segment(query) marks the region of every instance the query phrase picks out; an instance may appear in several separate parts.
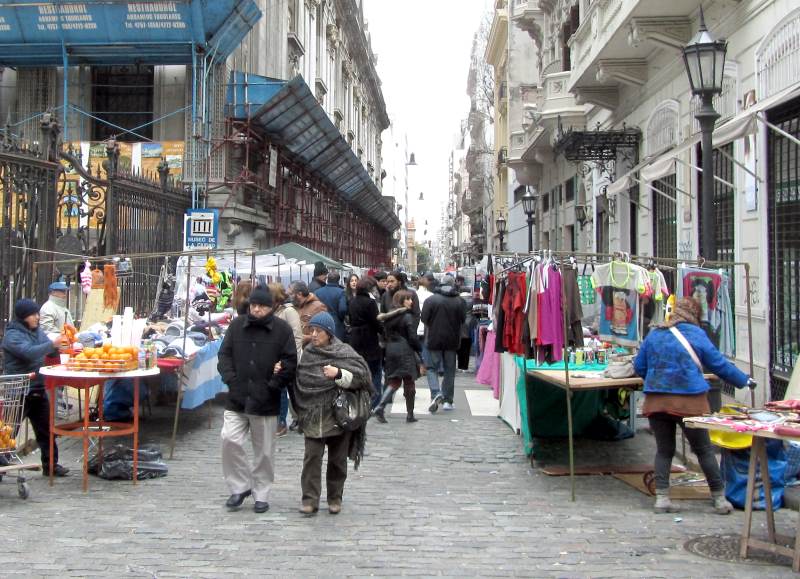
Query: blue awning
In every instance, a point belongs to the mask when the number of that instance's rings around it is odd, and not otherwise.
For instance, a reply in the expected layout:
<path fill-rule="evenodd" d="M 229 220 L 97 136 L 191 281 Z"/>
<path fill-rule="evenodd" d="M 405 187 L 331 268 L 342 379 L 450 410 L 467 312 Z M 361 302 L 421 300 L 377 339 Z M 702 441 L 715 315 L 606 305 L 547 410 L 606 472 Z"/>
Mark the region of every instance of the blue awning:
<path fill-rule="evenodd" d="M 123 0 L 86 0 L 79 2 L 28 0 L 0 0 L 0 66 L 61 66 L 65 53 L 70 65 L 158 64 L 192 64 L 193 46 L 224 59 L 235 49 L 262 15 L 254 0 L 167 0 L 131 2 Z"/>
<path fill-rule="evenodd" d="M 288 82 L 234 72 L 228 90 L 228 115 L 245 119 L 248 115 L 260 125 L 266 133 L 282 145 L 320 179 L 328 183 L 347 201 L 353 204 L 368 218 L 390 232 L 400 228 L 400 222 L 394 211 L 351 148 L 320 105 L 302 77 L 298 76 Z"/>

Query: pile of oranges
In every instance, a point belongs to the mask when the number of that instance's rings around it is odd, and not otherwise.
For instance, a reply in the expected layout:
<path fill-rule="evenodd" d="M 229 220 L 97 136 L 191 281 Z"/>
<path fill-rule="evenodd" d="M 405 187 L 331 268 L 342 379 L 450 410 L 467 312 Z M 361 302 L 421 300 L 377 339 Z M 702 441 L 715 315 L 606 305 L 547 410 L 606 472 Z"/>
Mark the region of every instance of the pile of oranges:
<path fill-rule="evenodd" d="M 0 419 L 0 449 L 14 449 L 16 446 L 16 441 L 13 437 L 13 431 L 12 427 L 6 424 Z"/>
<path fill-rule="evenodd" d="M 69 369 L 81 371 L 118 372 L 138 369 L 139 348 L 132 346 L 123 346 L 115 347 L 110 344 L 105 344 L 101 347 L 95 348 L 85 348 L 71 359 L 67 365 Z"/>

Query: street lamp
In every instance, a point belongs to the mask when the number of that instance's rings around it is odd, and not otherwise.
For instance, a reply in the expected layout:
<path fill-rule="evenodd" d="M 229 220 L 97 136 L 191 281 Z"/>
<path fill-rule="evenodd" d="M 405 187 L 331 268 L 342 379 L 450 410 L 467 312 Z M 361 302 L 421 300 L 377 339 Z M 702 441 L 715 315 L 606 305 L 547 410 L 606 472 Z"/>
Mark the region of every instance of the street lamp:
<path fill-rule="evenodd" d="M 683 56 L 692 94 L 701 99 L 701 108 L 695 115 L 700 125 L 702 137 L 702 221 L 703 225 L 702 238 L 704 256 L 711 261 L 717 258 L 716 238 L 716 229 L 713 193 L 713 149 L 712 136 L 715 123 L 720 116 L 713 107 L 713 97 L 721 93 L 727 44 L 725 40 L 715 40 L 710 34 L 705 23 L 702 8 L 700 14 L 700 26 L 698 32 L 683 49 Z"/>
<path fill-rule="evenodd" d="M 533 251 L 533 232 L 534 216 L 536 212 L 537 196 L 536 198 L 535 189 L 530 188 L 522 198 L 521 203 L 522 201 L 523 210 L 527 217 L 528 237 L 528 251 L 529 253 Z"/>
<path fill-rule="evenodd" d="M 503 243 L 504 241 L 504 237 L 507 232 L 507 223 L 505 218 L 501 213 L 496 220 L 496 230 L 499 236 L 499 251 L 502 252 L 504 251 L 504 247 Z"/>

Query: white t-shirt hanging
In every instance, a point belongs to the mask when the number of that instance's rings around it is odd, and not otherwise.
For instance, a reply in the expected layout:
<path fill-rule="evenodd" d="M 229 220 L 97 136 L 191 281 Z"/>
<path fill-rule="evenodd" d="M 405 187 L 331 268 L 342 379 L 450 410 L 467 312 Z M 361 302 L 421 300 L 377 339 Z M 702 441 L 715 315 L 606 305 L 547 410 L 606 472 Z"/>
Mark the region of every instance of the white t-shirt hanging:
<path fill-rule="evenodd" d="M 591 277 L 593 285 L 600 298 L 599 338 L 624 346 L 638 346 L 640 341 L 640 296 L 652 294 L 652 289 L 647 271 L 640 266 L 625 262 L 616 261 L 597 266 Z"/>

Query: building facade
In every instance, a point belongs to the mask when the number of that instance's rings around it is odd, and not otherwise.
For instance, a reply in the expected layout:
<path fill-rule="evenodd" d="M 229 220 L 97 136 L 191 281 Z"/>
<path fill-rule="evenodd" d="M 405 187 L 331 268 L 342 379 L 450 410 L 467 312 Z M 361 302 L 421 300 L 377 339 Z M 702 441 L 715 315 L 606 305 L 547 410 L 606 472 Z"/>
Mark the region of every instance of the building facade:
<path fill-rule="evenodd" d="M 265 249 L 287 241 L 297 241 L 336 258 L 368 266 L 389 263 L 392 233 L 399 227 L 393 200 L 382 198 L 382 132 L 390 125 L 360 0 L 224 0 L 236 10 L 246 3 L 256 15 L 224 59 L 193 44 L 188 64 L 172 64 L 169 59 L 120 57 L 112 64 L 96 64 L 65 56 L 66 66 L 27 66 L 3 69 L 0 110 L 25 136 L 38 135 L 38 117 L 44 110 L 58 110 L 66 141 L 98 143 L 112 137 L 124 143 L 160 143 L 180 158 L 182 182 L 192 191 L 192 205 L 219 208 L 221 217 L 220 247 Z M 303 119 L 297 119 L 296 125 L 280 131 L 250 122 L 262 103 L 254 99 L 254 86 L 273 82 L 297 99 L 309 93 L 314 96 L 307 115 L 330 142 L 329 150 L 350 151 L 357 161 L 340 170 L 357 181 L 347 181 L 334 173 L 338 165 L 314 166 L 293 146 L 302 136 Z M 230 98 L 241 85 L 249 100 L 240 108 L 232 107 Z M 127 3 L 126 27 L 139 6 L 156 4 Z M 298 76 L 305 87 L 285 86 Z M 173 20 L 187 19 L 177 8 Z M 338 129 L 338 136 L 327 129 L 326 122 Z M 351 225 L 339 227 L 342 218 Z M 55 19 L 73 17 L 56 14 Z"/>
<path fill-rule="evenodd" d="M 715 234 L 718 260 L 749 263 L 749 276 L 742 267 L 731 267 L 735 307 L 736 358 L 747 370 L 752 346 L 755 380 L 768 386 L 759 390 L 761 397 L 782 398 L 800 349 L 800 285 L 794 282 L 800 251 L 800 239 L 795 234 L 800 209 L 797 159 L 800 128 L 800 8 L 790 0 L 683 0 L 667 3 L 649 0 L 513 0 L 519 15 L 513 24 L 528 33 L 536 54 L 530 66 L 542 72 L 536 96 L 521 104 L 526 112 L 522 151 L 513 167 L 518 182 L 534 189 L 538 199 L 535 226 L 535 247 L 571 251 L 614 252 L 688 260 L 703 256 L 700 129 L 695 116 L 700 104 L 691 94 L 681 51 L 699 27 L 701 6 L 711 35 L 728 41 L 722 93 L 713 102 L 719 115 L 713 141 Z M 748 336 L 748 311 L 751 315 L 752 331 Z"/>

